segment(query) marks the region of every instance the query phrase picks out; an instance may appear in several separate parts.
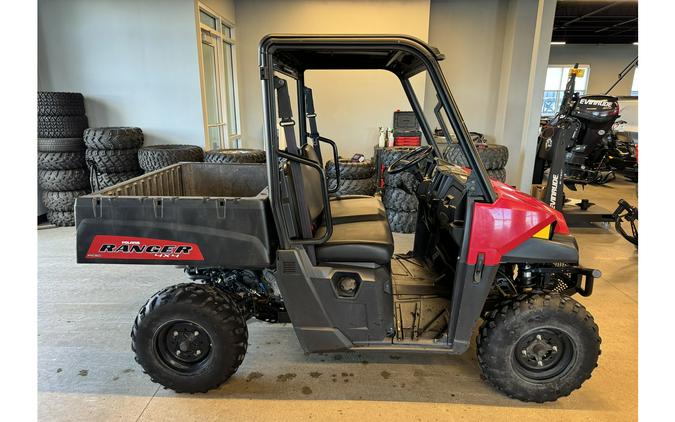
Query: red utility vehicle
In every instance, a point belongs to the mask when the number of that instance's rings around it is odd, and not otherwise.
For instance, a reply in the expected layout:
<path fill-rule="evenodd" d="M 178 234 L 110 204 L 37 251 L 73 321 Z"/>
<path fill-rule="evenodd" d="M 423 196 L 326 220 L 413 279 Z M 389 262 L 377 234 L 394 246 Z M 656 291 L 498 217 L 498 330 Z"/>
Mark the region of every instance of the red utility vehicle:
<path fill-rule="evenodd" d="M 467 351 L 478 320 L 478 363 L 487 382 L 506 394 L 524 401 L 546 402 L 571 393 L 590 377 L 600 353 L 599 331 L 589 312 L 570 295 L 590 295 L 599 271 L 580 266 L 577 244 L 560 213 L 539 201 L 504 184 L 489 179 L 437 62 L 444 57 L 435 49 L 414 38 L 405 36 L 321 36 L 269 35 L 260 43 L 260 75 L 263 89 L 267 164 L 180 163 L 76 200 L 78 263 L 162 264 L 183 266 L 193 282 L 171 286 L 155 294 L 140 310 L 132 329 L 132 346 L 138 362 L 154 381 L 179 392 L 202 392 L 219 386 L 235 372 L 245 357 L 248 340 L 246 320 L 254 317 L 269 322 L 291 322 L 301 345 L 307 352 L 372 351 L 460 354 Z M 403 255 L 394 254 L 394 241 L 380 197 L 353 196 L 330 198 L 319 144 L 327 143 L 338 163 L 337 144 L 318 134 L 310 89 L 304 85 L 305 72 L 326 69 L 379 69 L 398 76 L 428 146 L 418 147 L 389 166 L 390 175 L 415 167 L 421 171 L 415 192 L 419 205 L 413 251 Z M 466 158 L 469 170 L 445 163 L 435 143 L 429 119 L 435 117 L 447 140 L 452 129 Z M 409 79 L 425 71 L 439 101 L 432 116 L 425 115 Z M 296 123 L 291 113 L 293 100 L 300 117 Z"/>

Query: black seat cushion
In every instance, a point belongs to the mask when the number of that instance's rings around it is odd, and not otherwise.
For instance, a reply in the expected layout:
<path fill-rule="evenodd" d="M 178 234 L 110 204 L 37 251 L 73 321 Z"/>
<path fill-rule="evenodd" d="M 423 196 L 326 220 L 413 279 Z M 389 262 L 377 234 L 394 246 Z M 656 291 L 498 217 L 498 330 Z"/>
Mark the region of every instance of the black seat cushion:
<path fill-rule="evenodd" d="M 393 237 L 386 218 L 384 220 L 366 221 L 348 223 L 333 225 L 333 232 L 331 238 L 323 244 L 316 247 L 317 260 L 321 262 L 371 262 L 382 265 L 386 265 L 390 262 L 394 247 Z M 321 226 L 314 236 L 319 237 L 325 233 L 325 226 Z"/>
<path fill-rule="evenodd" d="M 386 220 L 386 216 L 384 208 L 380 199 L 375 197 L 356 195 L 348 195 L 331 199 L 331 214 L 333 224 L 341 224 L 361 221 Z M 302 174 L 303 186 L 305 193 L 305 201 L 307 202 L 311 220 L 315 221 L 316 219 L 323 210 L 323 199 L 321 191 L 321 183 L 324 182 L 317 171 L 307 166 L 302 166 Z M 302 145 L 302 155 L 309 160 L 319 163 L 319 158 L 313 146 L 309 144 Z"/>
<path fill-rule="evenodd" d="M 375 221 L 379 220 L 386 221 L 386 214 L 385 209 L 379 197 L 363 196 L 354 196 L 350 197 L 345 197 L 335 198 L 330 201 L 332 220 L 333 224 L 340 224 L 357 222 L 362 221 Z"/>

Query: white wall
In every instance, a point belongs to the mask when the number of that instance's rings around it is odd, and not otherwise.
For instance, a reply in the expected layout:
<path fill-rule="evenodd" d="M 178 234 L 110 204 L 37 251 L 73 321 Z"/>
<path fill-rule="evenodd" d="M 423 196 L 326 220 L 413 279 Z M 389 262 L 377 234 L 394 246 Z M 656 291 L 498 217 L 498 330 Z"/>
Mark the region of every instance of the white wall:
<path fill-rule="evenodd" d="M 537 135 L 531 129 L 538 127 L 538 115 L 534 116 L 530 111 L 541 107 L 550 39 L 555 9 L 555 0 L 432 0 L 429 34 L 429 42 L 447 56 L 441 65 L 451 90 L 469 130 L 484 133 L 489 142 L 508 146 L 510 157 L 506 169 L 508 183 L 527 190 L 530 182 Z M 427 84 L 425 112 L 431 116 L 436 101 L 431 84 Z"/>
<path fill-rule="evenodd" d="M 587 92 L 589 94 L 603 94 L 617 79 L 619 74 L 638 54 L 638 45 L 592 45 L 571 44 L 567 45 L 552 45 L 549 57 L 549 64 L 572 64 L 577 63 L 590 65 L 590 75 Z M 609 94 L 613 95 L 630 95 L 633 74 L 632 70 Z"/>
<path fill-rule="evenodd" d="M 263 128 L 261 87 L 258 68 L 258 43 L 265 34 L 276 33 L 341 34 L 405 33 L 426 40 L 428 35 L 429 11 L 429 0 L 387 1 L 330 0 L 324 1 L 297 0 L 287 1 L 241 0 L 236 2 L 237 40 L 239 50 L 243 145 L 247 147 L 261 148 L 263 144 Z M 400 84 L 394 76 L 383 71 L 316 71 L 307 73 L 306 84 L 313 89 L 318 118 L 319 131 L 325 136 L 333 139 L 338 143 L 341 155 L 348 156 L 360 152 L 370 156 L 377 141 L 378 126 L 392 125 L 393 113 L 396 109 L 409 110 L 408 102 Z M 424 93 L 424 78 L 418 78 L 414 84 L 422 102 Z"/>
<path fill-rule="evenodd" d="M 146 144 L 183 143 L 204 146 L 204 136 L 197 47 L 197 38 L 194 1 L 185 0 L 48 0 L 39 0 L 38 16 L 39 90 L 83 92 L 90 126 L 139 126 L 145 133 Z"/>
<path fill-rule="evenodd" d="M 440 50 L 447 57 L 440 65 L 469 130 L 484 133 L 491 143 L 495 142 L 494 127 L 499 90 L 507 2 L 502 0 L 481 0 L 478 8 L 476 0 L 432 0 L 429 29 L 429 43 Z M 437 102 L 432 85 L 428 82 L 425 100 L 425 113 L 429 116 L 433 116 L 433 108 Z M 436 124 L 435 117 L 432 123 Z"/>

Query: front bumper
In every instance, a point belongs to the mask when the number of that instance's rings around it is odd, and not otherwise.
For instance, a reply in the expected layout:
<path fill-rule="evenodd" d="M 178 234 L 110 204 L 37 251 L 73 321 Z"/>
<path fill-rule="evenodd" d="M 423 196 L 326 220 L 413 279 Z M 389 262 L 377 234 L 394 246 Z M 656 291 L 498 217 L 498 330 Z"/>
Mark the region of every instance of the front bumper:
<path fill-rule="evenodd" d="M 571 277 L 574 284 L 567 293 L 577 293 L 586 298 L 592 294 L 595 279 L 601 277 L 601 271 L 597 269 L 586 268 L 579 266 L 566 266 L 563 267 L 534 268 L 530 270 L 534 273 L 545 274 L 554 274 L 563 272 Z"/>

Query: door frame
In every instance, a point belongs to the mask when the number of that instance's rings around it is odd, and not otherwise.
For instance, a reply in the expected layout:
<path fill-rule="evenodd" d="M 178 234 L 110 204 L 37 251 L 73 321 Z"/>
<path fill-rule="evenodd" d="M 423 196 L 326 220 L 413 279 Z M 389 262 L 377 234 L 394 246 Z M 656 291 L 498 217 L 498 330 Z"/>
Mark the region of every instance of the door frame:
<path fill-rule="evenodd" d="M 195 14 L 196 34 L 198 50 L 198 60 L 200 79 L 200 88 L 202 108 L 203 130 L 204 136 L 203 140 L 205 150 L 211 150 L 209 128 L 216 126 L 220 130 L 221 148 L 241 148 L 241 131 L 238 81 L 237 70 L 238 66 L 236 50 L 235 25 L 232 21 L 223 17 L 203 3 L 195 0 Z M 210 125 L 208 121 L 208 116 L 206 95 L 205 72 L 203 60 L 202 31 L 209 33 L 216 41 L 216 56 L 214 61 L 216 68 L 216 80 L 219 105 L 218 116 L 220 124 Z M 232 68 L 234 117 L 237 133 L 229 136 L 229 127 L 233 122 L 229 122 L 229 102 L 226 87 L 227 81 L 222 68 L 224 65 L 225 51 L 223 43 L 229 44 L 232 52 Z M 200 22 L 200 10 L 212 16 L 230 29 L 230 37 L 227 36 Z"/>

